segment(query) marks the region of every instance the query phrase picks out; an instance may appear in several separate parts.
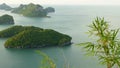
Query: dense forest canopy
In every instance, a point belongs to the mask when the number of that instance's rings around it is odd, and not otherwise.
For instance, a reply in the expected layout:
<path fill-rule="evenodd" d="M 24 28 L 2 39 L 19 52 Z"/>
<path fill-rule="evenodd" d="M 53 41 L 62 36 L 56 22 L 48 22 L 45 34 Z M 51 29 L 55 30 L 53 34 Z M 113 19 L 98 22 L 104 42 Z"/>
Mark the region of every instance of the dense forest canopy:
<path fill-rule="evenodd" d="M 14 20 L 12 16 L 7 14 L 0 16 L 0 24 L 14 24 Z"/>
<path fill-rule="evenodd" d="M 7 41 L 5 43 L 5 47 L 8 48 L 36 48 L 46 46 L 62 46 L 67 45 L 71 43 L 71 39 L 72 39 L 70 36 L 60 33 L 51 29 L 43 29 L 38 27 L 30 26 L 15 26 L 11 27 L 2 31 L 0 31 L 0 37 L 5 38 L 9 37 Z"/>

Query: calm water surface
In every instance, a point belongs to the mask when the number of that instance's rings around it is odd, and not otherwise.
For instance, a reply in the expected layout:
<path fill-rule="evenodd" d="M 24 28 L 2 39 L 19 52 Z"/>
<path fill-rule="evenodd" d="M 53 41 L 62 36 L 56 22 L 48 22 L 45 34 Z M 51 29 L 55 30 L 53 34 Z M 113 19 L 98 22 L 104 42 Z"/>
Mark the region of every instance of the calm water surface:
<path fill-rule="evenodd" d="M 48 54 L 57 64 L 57 68 L 63 68 L 65 60 L 64 59 L 64 55 L 69 63 L 71 68 L 105 68 L 105 66 L 104 65 L 100 65 L 97 59 L 98 58 L 93 57 L 85 56 L 84 52 L 81 47 L 75 45 L 82 42 L 89 41 L 92 39 L 90 38 L 88 38 L 87 34 L 84 32 L 87 32 L 88 28 L 87 26 L 91 23 L 94 18 L 98 16 L 101 17 L 105 17 L 105 18 L 110 24 L 112 28 L 119 28 L 120 26 L 120 6 L 51 6 L 54 7 L 56 10 L 56 12 L 48 15 L 52 17 L 50 18 L 40 18 L 24 17 L 20 15 L 11 13 L 7 11 L 4 11 L 0 10 L 0 15 L 7 14 L 9 14 L 13 16 L 15 20 L 15 25 L 35 26 L 47 29 L 53 29 L 58 31 L 62 33 L 70 35 L 73 39 L 72 40 L 73 44 L 71 46 L 63 47 L 52 47 L 36 49 L 8 49 L 4 48 L 4 41 L 5 43 L 6 39 L 0 39 L 0 68 L 39 68 L 40 66 L 40 64 L 41 56 L 34 51 L 36 50 L 40 50 Z M 9 25 L 0 25 L 0 30 L 2 30 L 11 26 L 13 25 L 7 26 Z"/>

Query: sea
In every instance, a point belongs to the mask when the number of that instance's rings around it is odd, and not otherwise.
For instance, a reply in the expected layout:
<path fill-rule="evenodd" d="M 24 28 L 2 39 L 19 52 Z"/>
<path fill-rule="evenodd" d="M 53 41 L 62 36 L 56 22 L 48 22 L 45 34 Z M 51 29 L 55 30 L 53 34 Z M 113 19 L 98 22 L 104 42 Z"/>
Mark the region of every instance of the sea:
<path fill-rule="evenodd" d="M 32 17 L 25 17 L 21 15 L 12 13 L 9 11 L 0 10 L 0 16 L 4 14 L 8 14 L 13 16 L 14 18 L 15 23 L 14 25 L 18 25 L 29 26 L 34 26 L 46 29 L 52 29 L 64 34 L 66 34 L 72 37 L 72 43 L 70 46 L 60 47 L 48 47 L 33 49 L 8 49 L 4 47 L 4 44 L 7 39 L 8 38 L 0 38 L 0 68 L 40 68 L 41 66 L 41 61 L 43 58 L 40 54 L 35 51 L 40 51 L 48 55 L 56 64 L 57 68 L 64 68 L 67 64 L 69 67 L 70 68 L 106 68 L 106 65 L 101 64 L 96 56 L 92 56 L 86 55 L 86 53 L 82 47 L 78 45 L 80 43 L 92 41 L 96 41 L 94 37 L 89 37 L 87 33 L 87 32 L 89 29 L 89 27 L 88 27 L 96 17 L 104 17 L 105 20 L 110 24 L 110 28 L 115 29 L 120 28 L 120 6 L 110 6 L 90 5 L 50 5 L 44 5 L 44 7 L 48 7 L 50 6 L 55 8 L 55 13 L 50 13 L 47 15 L 51 17 L 50 18 Z M 12 25 L 0 25 L 0 30 L 3 30 L 12 26 L 14 26 Z M 118 38 L 120 38 L 120 34 L 118 34 Z"/>

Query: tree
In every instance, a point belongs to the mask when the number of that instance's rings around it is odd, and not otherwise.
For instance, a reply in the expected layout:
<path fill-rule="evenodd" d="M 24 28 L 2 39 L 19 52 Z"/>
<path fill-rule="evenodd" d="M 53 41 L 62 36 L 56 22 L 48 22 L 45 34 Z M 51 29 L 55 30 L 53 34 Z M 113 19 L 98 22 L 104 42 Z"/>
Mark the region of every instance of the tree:
<path fill-rule="evenodd" d="M 119 31 L 119 29 L 110 29 L 108 22 L 105 21 L 104 18 L 101 18 L 97 17 L 92 23 L 89 27 L 90 29 L 88 32 L 90 36 L 93 35 L 96 39 L 96 41 L 94 42 L 90 42 L 80 43 L 81 47 L 82 45 L 83 47 L 87 52 L 88 53 L 92 53 L 93 55 L 98 57 L 100 61 L 101 62 L 107 65 L 107 68 L 120 67 L 120 41 L 117 37 L 117 35 Z"/>

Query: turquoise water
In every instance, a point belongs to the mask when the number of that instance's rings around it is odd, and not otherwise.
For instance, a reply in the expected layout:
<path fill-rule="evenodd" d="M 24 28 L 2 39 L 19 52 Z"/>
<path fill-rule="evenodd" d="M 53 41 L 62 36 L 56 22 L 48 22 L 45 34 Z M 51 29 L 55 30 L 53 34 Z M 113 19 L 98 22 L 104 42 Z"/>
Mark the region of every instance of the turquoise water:
<path fill-rule="evenodd" d="M 75 45 L 82 42 L 94 40 L 94 39 L 89 38 L 85 32 L 87 32 L 88 28 L 87 26 L 91 23 L 94 18 L 98 16 L 101 17 L 105 17 L 105 18 L 109 23 L 110 21 L 111 28 L 119 28 L 120 22 L 120 6 L 57 6 L 53 5 L 52 8 L 53 6 L 56 10 L 55 14 L 54 12 L 48 15 L 52 17 L 50 18 L 40 18 L 24 17 L 21 15 L 11 13 L 7 11 L 4 11 L 0 10 L 0 15 L 7 14 L 9 14 L 13 16 L 15 20 L 15 25 L 26 25 L 35 26 L 47 29 L 53 29 L 62 33 L 70 35 L 73 39 L 72 40 L 73 44 L 71 46 L 63 47 L 49 47 L 37 49 L 8 49 L 4 48 L 4 43 L 6 39 L 0 39 L 0 68 L 39 68 L 40 66 L 40 64 L 41 56 L 34 51 L 36 50 L 40 50 L 44 52 L 50 56 L 56 62 L 57 66 L 57 68 L 63 68 L 63 67 L 65 63 L 64 55 L 70 65 L 71 68 L 105 68 L 105 66 L 104 65 L 100 65 L 99 62 L 96 57 L 93 57 L 85 56 L 84 52 L 81 47 Z M 7 26 L 9 25 L 0 25 L 0 30 L 2 30 L 11 26 L 13 25 Z"/>

